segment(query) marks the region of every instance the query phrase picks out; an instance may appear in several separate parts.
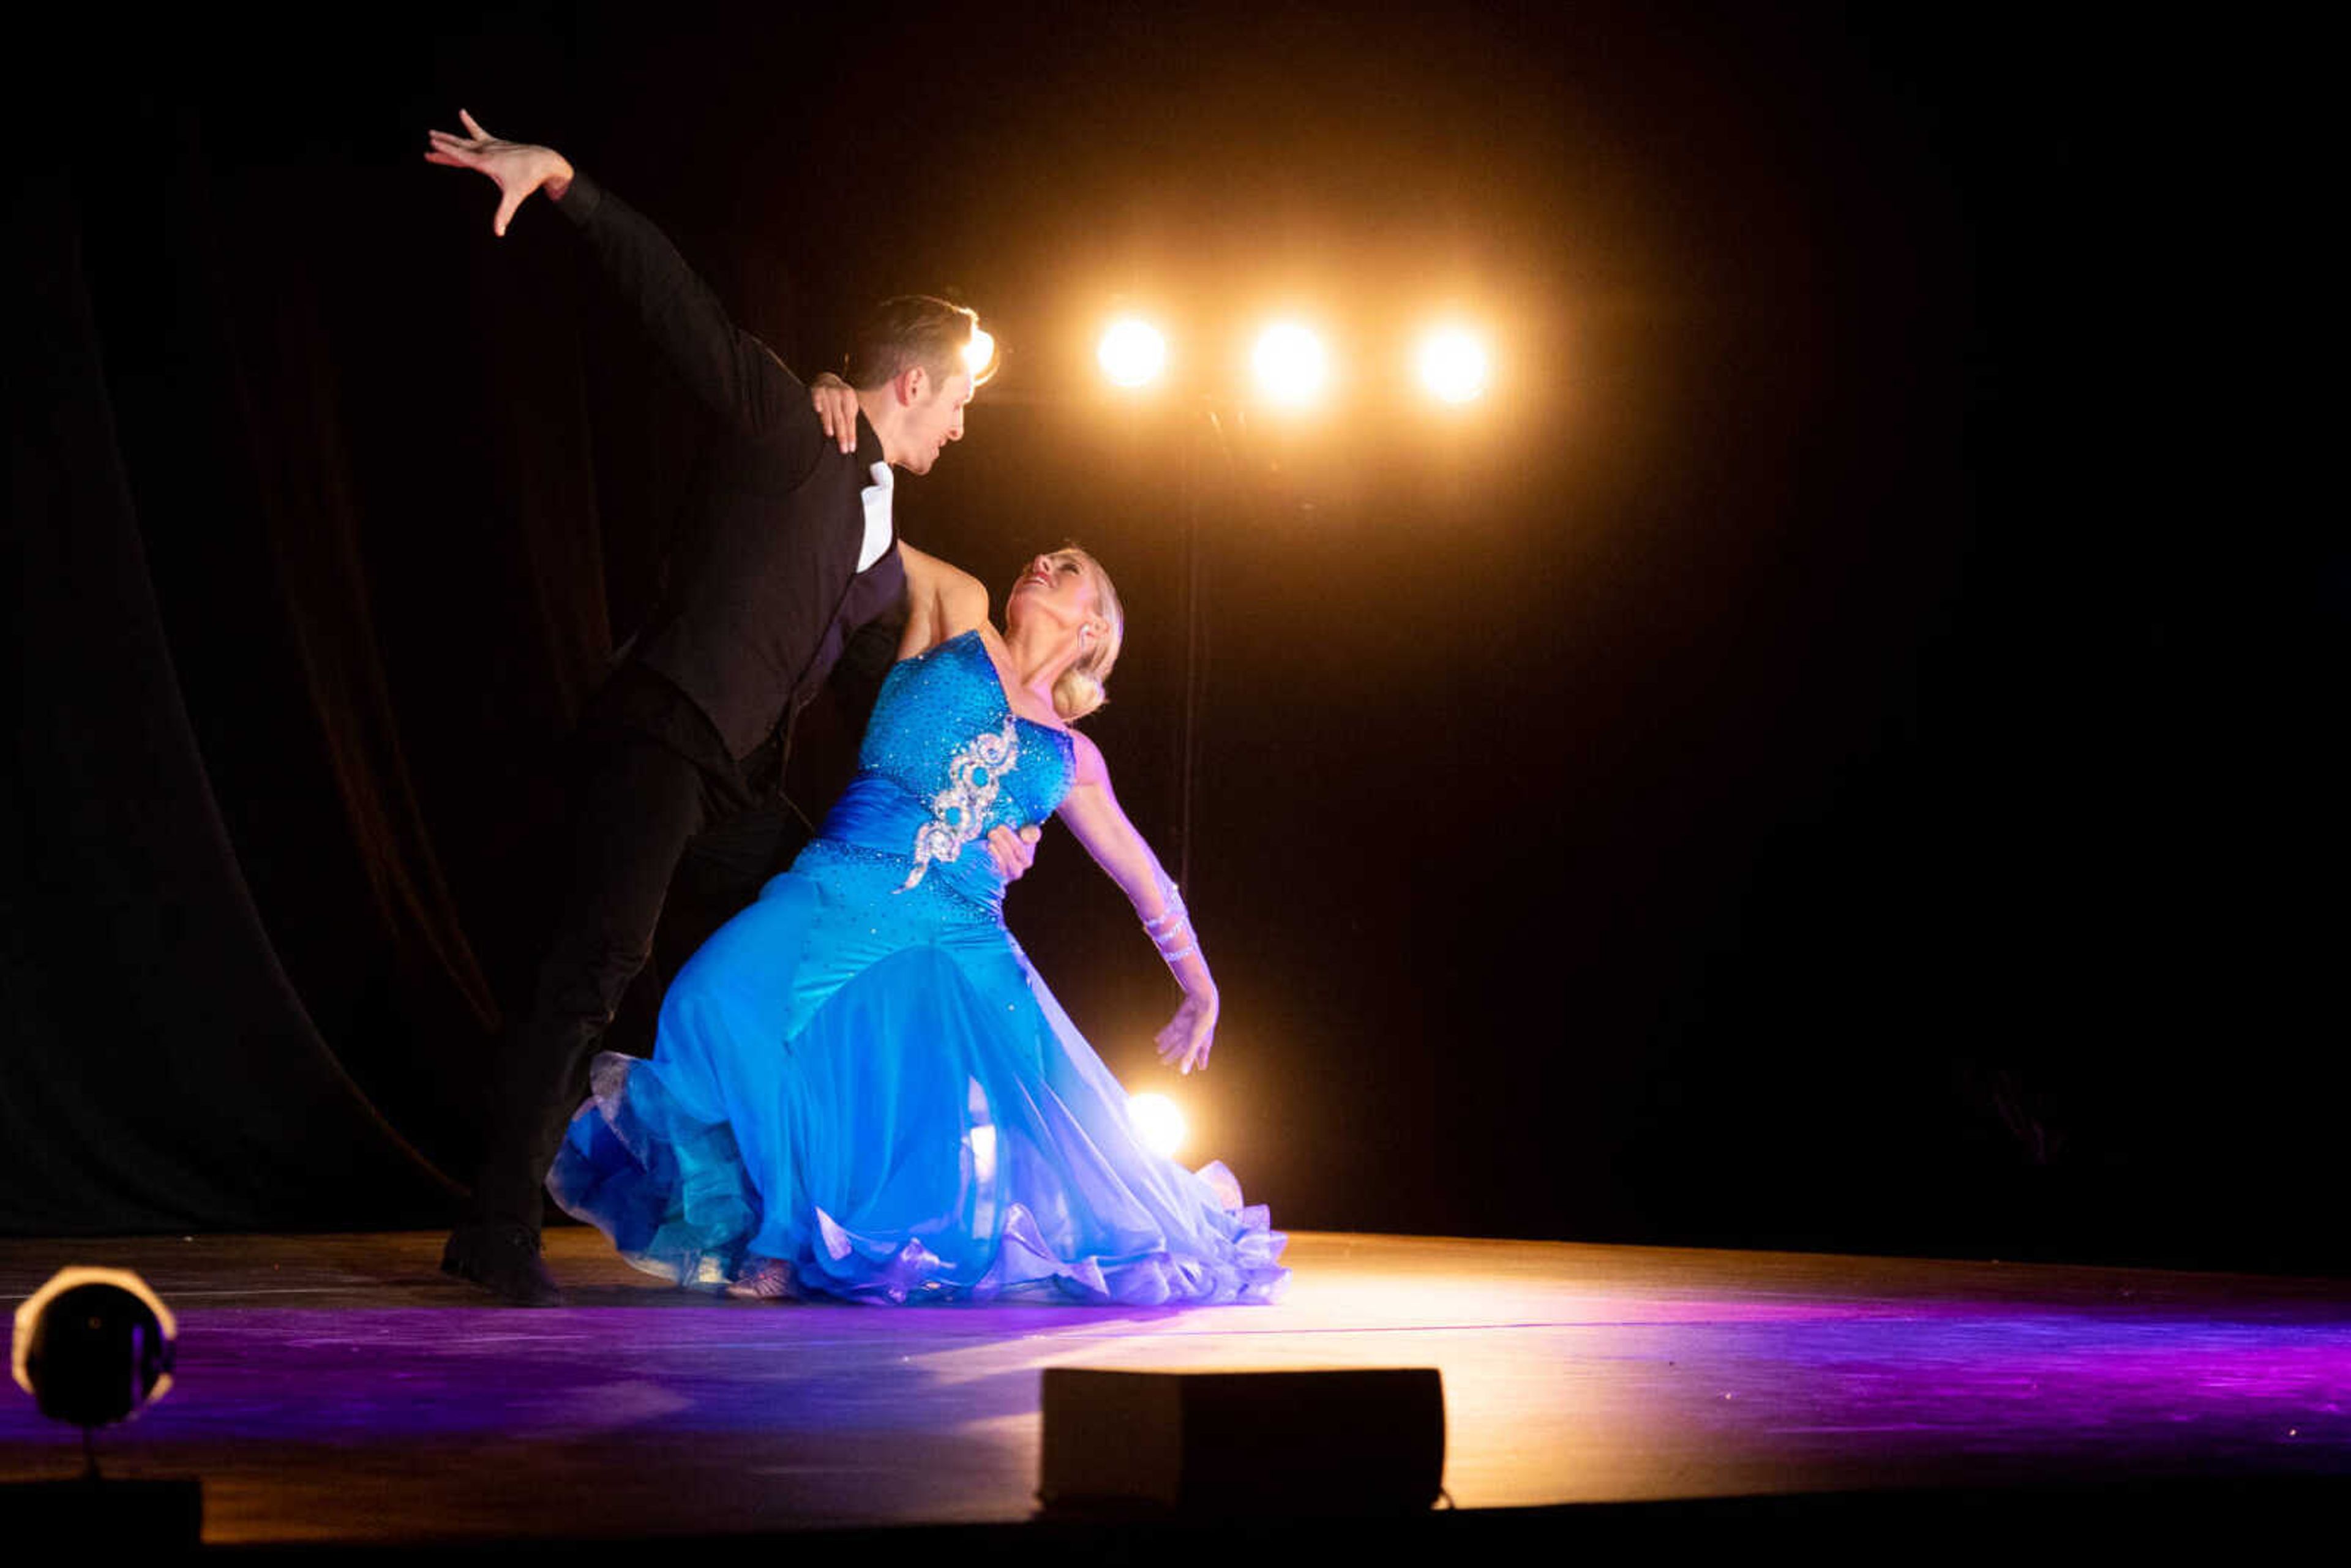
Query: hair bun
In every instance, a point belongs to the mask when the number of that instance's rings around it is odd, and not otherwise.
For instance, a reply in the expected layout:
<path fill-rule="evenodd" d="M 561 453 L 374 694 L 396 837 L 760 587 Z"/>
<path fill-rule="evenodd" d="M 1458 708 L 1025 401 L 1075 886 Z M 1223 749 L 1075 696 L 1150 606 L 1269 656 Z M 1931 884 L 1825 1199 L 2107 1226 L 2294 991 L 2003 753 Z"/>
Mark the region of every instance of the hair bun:
<path fill-rule="evenodd" d="M 1072 668 L 1064 672 L 1056 682 L 1052 693 L 1054 709 L 1065 719 L 1072 721 L 1084 717 L 1102 706 L 1107 698 L 1102 682 L 1090 672 Z"/>

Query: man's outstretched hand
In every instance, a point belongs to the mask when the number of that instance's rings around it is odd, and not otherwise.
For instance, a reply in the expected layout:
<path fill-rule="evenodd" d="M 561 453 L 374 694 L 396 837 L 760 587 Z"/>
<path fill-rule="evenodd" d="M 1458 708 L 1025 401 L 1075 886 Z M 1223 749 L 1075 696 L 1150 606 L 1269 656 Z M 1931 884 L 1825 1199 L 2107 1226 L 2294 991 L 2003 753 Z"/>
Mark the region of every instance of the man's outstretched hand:
<path fill-rule="evenodd" d="M 571 165 L 560 154 L 547 147 L 503 141 L 492 136 L 462 108 L 458 116 L 467 133 L 465 137 L 440 131 L 428 131 L 427 162 L 481 172 L 497 184 L 502 195 L 493 224 L 494 233 L 502 238 L 514 214 L 532 193 L 544 188 L 551 200 L 560 200 L 575 174 Z"/>

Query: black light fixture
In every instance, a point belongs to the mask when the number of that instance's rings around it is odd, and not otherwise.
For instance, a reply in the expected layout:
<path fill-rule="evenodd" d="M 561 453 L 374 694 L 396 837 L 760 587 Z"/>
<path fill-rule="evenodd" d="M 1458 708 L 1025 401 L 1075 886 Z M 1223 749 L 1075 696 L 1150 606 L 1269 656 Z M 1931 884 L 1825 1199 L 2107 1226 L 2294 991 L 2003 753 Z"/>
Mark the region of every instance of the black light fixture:
<path fill-rule="evenodd" d="M 16 1310 L 12 1345 L 12 1370 L 17 1385 L 34 1396 L 44 1416 L 82 1427 L 92 1474 L 97 1469 L 89 1440 L 96 1428 L 126 1419 L 170 1390 L 178 1329 L 172 1312 L 136 1273 L 120 1270 L 69 1266 L 51 1278 Z"/>
<path fill-rule="evenodd" d="M 130 1418 L 169 1391 L 176 1355 L 177 1323 L 172 1311 L 138 1275 L 128 1270 L 78 1266 L 62 1270 L 19 1306 L 15 1316 L 11 1359 L 15 1381 L 35 1398 L 43 1415 L 82 1428 L 85 1470 L 72 1481 L 12 1483 L 0 1489 L 0 1537 L 40 1539 L 65 1533 L 111 1543 L 193 1547 L 201 1537 L 201 1484 L 193 1479 L 108 1480 L 98 1472 L 95 1429 Z"/>

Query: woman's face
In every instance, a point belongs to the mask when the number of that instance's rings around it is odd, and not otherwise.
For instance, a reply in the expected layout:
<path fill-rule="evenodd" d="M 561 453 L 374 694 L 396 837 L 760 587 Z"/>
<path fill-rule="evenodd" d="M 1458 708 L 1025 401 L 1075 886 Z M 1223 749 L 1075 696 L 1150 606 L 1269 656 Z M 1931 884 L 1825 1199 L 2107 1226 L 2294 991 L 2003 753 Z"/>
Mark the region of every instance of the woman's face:
<path fill-rule="evenodd" d="M 1032 559 L 1014 586 L 1007 605 L 1008 622 L 1022 620 L 1040 612 L 1073 629 L 1099 616 L 1098 596 L 1083 558 L 1073 550 L 1046 552 Z"/>

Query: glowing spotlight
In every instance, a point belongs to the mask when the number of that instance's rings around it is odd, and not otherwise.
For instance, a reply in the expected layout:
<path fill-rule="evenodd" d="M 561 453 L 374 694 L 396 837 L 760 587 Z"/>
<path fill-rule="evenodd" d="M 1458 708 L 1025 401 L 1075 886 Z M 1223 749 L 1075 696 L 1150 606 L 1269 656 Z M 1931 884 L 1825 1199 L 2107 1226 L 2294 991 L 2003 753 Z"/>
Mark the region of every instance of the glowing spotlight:
<path fill-rule="evenodd" d="M 1156 379 L 1165 369 L 1167 354 L 1165 339 L 1156 329 L 1140 319 L 1130 317 L 1115 320 L 1103 333 L 1097 350 L 1098 362 L 1106 377 L 1117 386 L 1138 387 Z"/>
<path fill-rule="evenodd" d="M 1417 360 L 1418 371 L 1425 388 L 1443 402 L 1458 404 L 1477 399 L 1486 389 L 1489 366 L 1484 345 L 1476 335 L 1459 327 L 1434 330 L 1422 340 Z"/>
<path fill-rule="evenodd" d="M 996 343 L 992 335 L 975 322 L 965 350 L 965 358 L 976 386 L 989 381 L 996 370 Z"/>
<path fill-rule="evenodd" d="M 1186 1130 L 1185 1118 L 1172 1101 L 1155 1092 L 1131 1095 L 1127 1105 L 1130 1121 L 1137 1135 L 1146 1146 L 1163 1156 L 1172 1156 L 1182 1145 Z"/>
<path fill-rule="evenodd" d="M 1291 321 L 1270 326 L 1258 339 L 1250 360 L 1261 391 L 1275 403 L 1290 408 L 1303 407 L 1320 395 L 1329 377 L 1328 356 L 1320 340 L 1308 329 Z"/>

